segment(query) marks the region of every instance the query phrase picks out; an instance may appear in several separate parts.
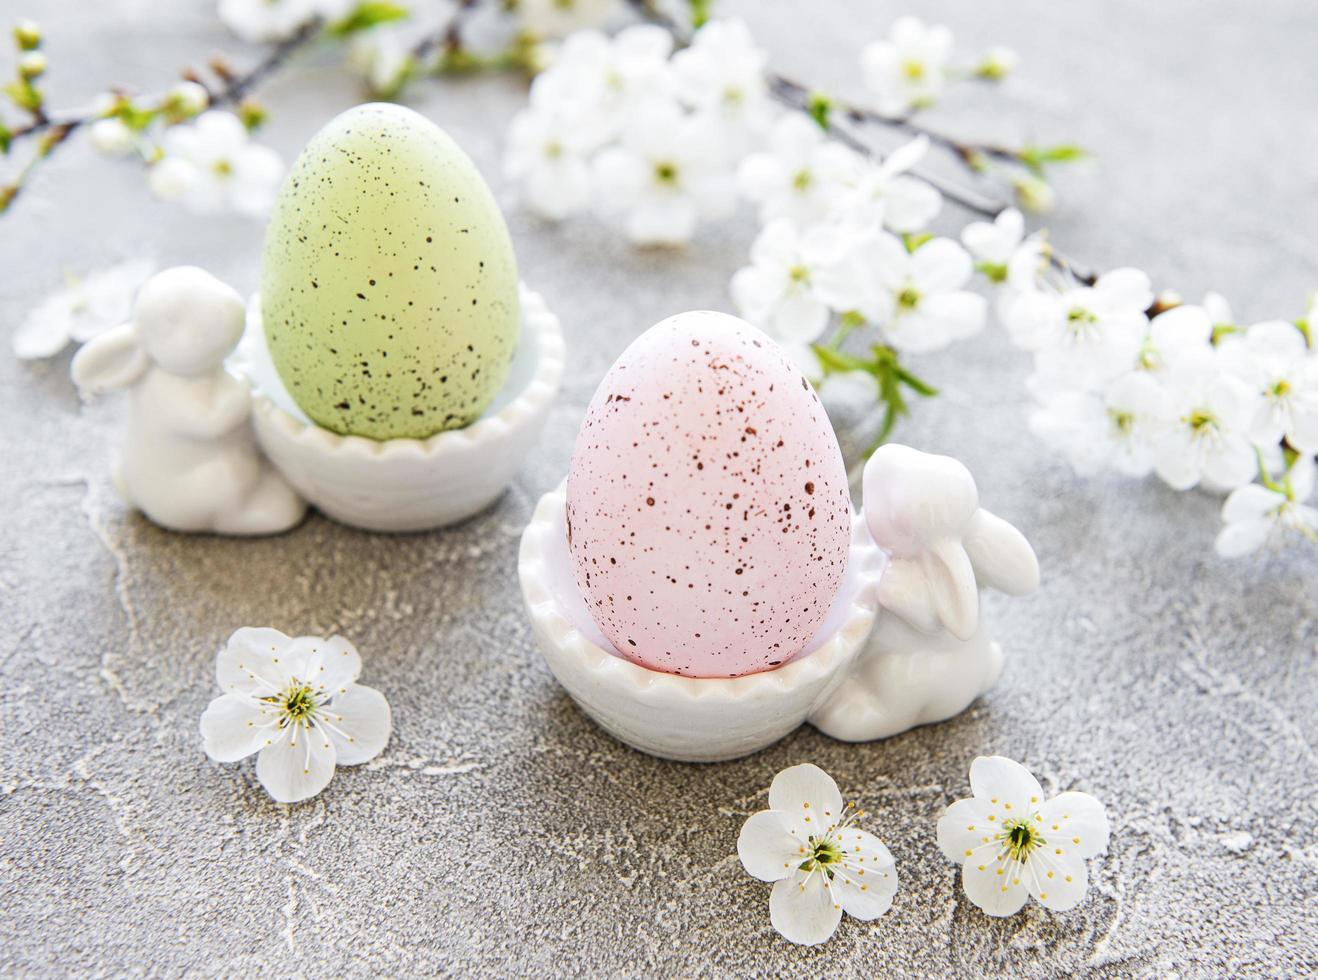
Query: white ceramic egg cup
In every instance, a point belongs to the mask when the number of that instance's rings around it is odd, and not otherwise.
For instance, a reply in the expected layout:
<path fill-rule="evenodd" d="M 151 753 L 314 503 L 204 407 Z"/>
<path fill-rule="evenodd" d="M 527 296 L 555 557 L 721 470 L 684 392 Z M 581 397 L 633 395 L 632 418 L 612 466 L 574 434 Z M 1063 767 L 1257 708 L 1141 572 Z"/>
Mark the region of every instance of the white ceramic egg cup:
<path fill-rule="evenodd" d="M 565 355 L 560 323 L 539 294 L 519 285 L 521 319 L 518 346 L 503 388 L 482 416 L 465 428 L 441 432 L 427 439 L 401 438 L 381 441 L 333 433 L 311 422 L 294 402 L 274 369 L 266 344 L 258 298 L 251 301 L 242 352 L 234 367 L 248 376 L 253 385 L 255 431 L 262 450 L 295 489 L 315 507 L 338 522 L 373 531 L 404 532 L 432 529 L 461 521 L 488 507 L 505 490 L 541 433 L 561 384 Z"/>
<path fill-rule="evenodd" d="M 863 512 L 854 519 L 849 566 L 831 610 L 803 653 L 781 668 L 734 678 L 692 678 L 648 669 L 623 658 L 597 628 L 574 580 L 566 537 L 564 487 L 543 495 L 521 541 L 518 576 L 537 640 L 553 674 L 582 709 L 612 735 L 643 752 L 679 761 L 712 762 L 741 757 L 768 746 L 808 721 L 830 736 L 846 741 L 870 741 L 956 715 L 992 686 L 1002 669 L 1002 648 L 989 639 L 978 610 L 981 586 L 1021 596 L 1038 588 L 1038 564 L 1021 532 L 978 507 L 978 492 L 967 469 L 955 460 L 890 444 L 875 453 L 865 468 Z"/>

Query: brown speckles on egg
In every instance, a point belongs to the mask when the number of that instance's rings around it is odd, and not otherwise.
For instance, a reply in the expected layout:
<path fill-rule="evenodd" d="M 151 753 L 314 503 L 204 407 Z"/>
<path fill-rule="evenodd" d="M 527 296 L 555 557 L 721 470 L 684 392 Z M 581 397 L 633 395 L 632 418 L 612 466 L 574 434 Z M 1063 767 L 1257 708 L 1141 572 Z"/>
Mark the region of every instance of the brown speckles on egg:
<path fill-rule="evenodd" d="M 498 207 L 475 166 L 448 136 L 426 118 L 397 105 L 362 105 L 335 118 L 311 140 L 289 174 L 269 224 L 262 261 L 263 318 L 274 364 L 294 400 L 313 421 L 330 430 L 375 438 L 421 437 L 472 423 L 490 403 L 506 378 L 518 332 L 517 271 L 511 243 Z"/>
<path fill-rule="evenodd" d="M 846 568 L 850 536 L 850 499 L 841 454 L 819 400 L 786 355 L 761 333 L 733 316 L 690 312 L 663 322 L 637 340 L 609 371 L 590 405 L 577 440 L 568 478 L 569 544 L 577 582 L 599 627 L 622 655 L 650 668 L 693 676 L 734 676 L 776 667 L 798 655 L 827 615 Z"/>

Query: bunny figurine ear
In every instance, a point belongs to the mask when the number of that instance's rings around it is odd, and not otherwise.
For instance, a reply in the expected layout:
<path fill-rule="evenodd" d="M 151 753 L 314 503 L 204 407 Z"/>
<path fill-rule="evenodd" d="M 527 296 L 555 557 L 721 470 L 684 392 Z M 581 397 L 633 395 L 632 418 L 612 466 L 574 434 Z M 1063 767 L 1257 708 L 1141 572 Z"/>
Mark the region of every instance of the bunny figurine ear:
<path fill-rule="evenodd" d="M 1040 578 L 1039 564 L 1033 549 L 1023 534 L 1011 524 L 981 508 L 975 515 L 964 539 L 964 546 L 974 570 L 975 577 L 981 587 L 990 588 L 1014 596 L 1024 596 L 1032 593 L 1038 589 Z"/>
<path fill-rule="evenodd" d="M 934 608 L 944 627 L 958 639 L 967 640 L 976 632 L 979 615 L 979 593 L 971 560 L 961 541 L 955 538 L 945 538 L 934 542 L 919 557 Z"/>
<path fill-rule="evenodd" d="M 71 364 L 71 376 L 76 386 L 84 393 L 99 394 L 134 384 L 146 373 L 151 361 L 137 341 L 132 324 L 124 324 L 92 339 L 77 352 Z"/>

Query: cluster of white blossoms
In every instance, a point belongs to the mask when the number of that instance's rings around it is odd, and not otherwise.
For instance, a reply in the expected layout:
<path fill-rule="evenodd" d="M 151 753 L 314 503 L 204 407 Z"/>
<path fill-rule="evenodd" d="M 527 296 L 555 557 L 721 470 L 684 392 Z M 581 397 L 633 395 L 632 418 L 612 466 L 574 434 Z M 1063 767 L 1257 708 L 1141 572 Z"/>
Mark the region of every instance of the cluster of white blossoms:
<path fill-rule="evenodd" d="M 674 54 L 672 36 L 663 28 L 647 25 L 630 26 L 612 38 L 593 30 L 574 32 L 553 55 L 551 65 L 533 80 L 529 106 L 514 118 L 508 134 L 504 173 L 516 184 L 523 206 L 542 217 L 556 221 L 591 208 L 619 223 L 634 244 L 675 245 L 689 241 L 701 221 L 726 215 L 735 203 L 734 170 L 739 152 L 762 136 L 772 115 L 764 77 L 765 58 L 741 22 L 718 22 L 700 29 L 690 47 Z"/>
<path fill-rule="evenodd" d="M 971 287 L 976 272 L 997 288 L 996 314 L 1012 341 L 1033 354 L 1034 430 L 1086 474 L 1110 468 L 1137 478 L 1155 472 L 1173 488 L 1230 491 L 1216 548 L 1227 557 L 1256 549 L 1279 528 L 1318 540 L 1318 512 L 1305 503 L 1313 487 L 1318 435 L 1318 361 L 1308 320 L 1237 326 L 1221 298 L 1212 295 L 1199 306 L 1156 300 L 1148 275 L 1121 268 L 1084 282 L 1055 259 L 1042 232 L 1026 237 L 1024 218 L 1015 208 L 964 228 L 960 242 L 927 231 L 943 204 L 939 191 L 912 173 L 930 147 L 922 135 L 881 159 L 832 133 L 829 100 L 813 96 L 783 108 L 773 99 L 767 56 L 740 21 L 713 21 L 694 33 L 688 46 L 675 51 L 670 32 L 651 26 L 630 27 L 611 38 L 594 30 L 570 34 L 532 85 L 529 105 L 511 124 L 504 167 L 527 208 L 553 221 L 590 209 L 612 218 L 641 246 L 686 243 L 704 221 L 728 214 L 739 197 L 756 208 L 762 226 L 745 265 L 730 280 L 737 310 L 788 348 L 827 400 L 885 406 L 881 439 L 906 407 L 902 393 L 935 394 L 901 359 L 940 350 L 983 329 L 989 302 Z M 951 32 L 907 16 L 862 51 L 860 66 L 879 118 L 905 118 L 934 102 L 953 77 L 1001 78 L 1015 66 L 1013 53 L 994 48 L 972 68 L 954 68 Z M 1041 165 L 1079 159 L 1078 147 L 1021 150 L 1006 178 L 1026 203 L 1050 194 Z"/>
<path fill-rule="evenodd" d="M 95 118 L 88 126 L 90 144 L 104 156 L 137 158 L 147 164 L 148 186 L 158 198 L 181 203 L 197 213 L 214 213 L 230 210 L 259 218 L 270 211 L 286 168 L 278 152 L 251 139 L 251 130 L 260 122 L 261 113 L 247 105 L 242 114 L 210 107 L 210 92 L 198 82 L 184 80 L 155 102 L 136 102 L 121 94 L 105 94 L 96 101 Z"/>
<path fill-rule="evenodd" d="M 1049 911 L 1066 912 L 1081 903 L 1089 883 L 1086 861 L 1106 851 L 1111 834 L 1104 805 L 1088 793 L 1068 791 L 1046 800 L 1039 782 L 1020 764 L 1000 756 L 975 758 L 970 769 L 971 797 L 950 804 L 936 823 L 937 844 L 944 855 L 962 868 L 963 890 L 970 901 L 989 915 L 999 917 L 1016 914 L 1031 896 Z M 880 839 L 856 825 L 865 814 L 852 803 L 844 804 L 834 779 L 813 764 L 801 764 L 777 773 L 768 792 L 769 809 L 752 814 L 741 827 L 736 851 L 745 870 L 759 880 L 773 883 L 770 901 L 770 923 L 787 941 L 812 946 L 829 940 L 846 914 L 864 922 L 877 919 L 891 908 L 899 885 L 894 855 Z"/>
<path fill-rule="evenodd" d="M 713 21 L 696 32 L 688 46 L 674 52 L 671 34 L 654 26 L 631 26 L 612 38 L 591 30 L 570 35 L 531 87 L 530 105 L 513 119 L 504 166 L 527 209 L 554 221 L 591 208 L 617 221 L 636 245 L 676 245 L 689 241 L 702 221 L 725 216 L 741 196 L 756 207 L 764 226 L 751 250 L 751 264 L 732 278 L 732 296 L 743 315 L 810 359 L 806 346 L 820 339 L 836 316 L 851 326 L 874 325 L 895 350 L 907 352 L 934 351 L 981 329 L 985 321 L 985 300 L 964 288 L 974 273 L 970 255 L 956 242 L 923 234 L 942 204 L 938 191 L 907 173 L 927 151 L 928 142 L 918 138 L 880 162 L 832 139 L 808 116 L 775 105 L 766 78 L 767 55 L 740 20 Z M 918 21 L 893 32 L 897 54 L 934 80 L 946 74 L 945 29 L 927 44 Z M 917 98 L 907 86 L 907 105 L 928 102 L 942 83 Z M 864 56 L 877 72 L 886 56 L 871 47 Z"/>
<path fill-rule="evenodd" d="M 989 279 L 1001 284 L 996 306 L 998 317 L 1012 342 L 1033 354 L 1035 369 L 1027 384 L 1038 403 L 1030 427 L 1084 476 L 1110 469 L 1131 477 L 1158 476 L 1176 491 L 1198 487 L 1228 494 L 1216 550 L 1226 558 L 1256 550 L 1277 533 L 1295 533 L 1318 541 L 1318 510 L 1304 504 L 1314 487 L 1314 454 L 1318 452 L 1318 351 L 1313 348 L 1311 329 L 1317 309 L 1297 321 L 1271 320 L 1247 326 L 1237 324 L 1224 299 L 1211 293 L 1198 305 L 1155 296 L 1148 275 L 1133 268 L 1115 269 L 1085 283 L 1054 261 L 1042 235 L 1026 238 L 1020 213 L 1008 210 L 991 223 L 969 224 L 962 238 Z"/>

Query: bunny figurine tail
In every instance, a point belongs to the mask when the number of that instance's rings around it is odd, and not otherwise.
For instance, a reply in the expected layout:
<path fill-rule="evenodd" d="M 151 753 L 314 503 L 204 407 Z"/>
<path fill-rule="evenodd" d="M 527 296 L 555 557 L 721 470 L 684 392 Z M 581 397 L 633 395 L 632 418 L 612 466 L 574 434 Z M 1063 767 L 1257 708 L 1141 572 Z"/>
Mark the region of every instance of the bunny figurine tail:
<path fill-rule="evenodd" d="M 246 307 L 238 293 L 200 268 L 183 266 L 165 270 L 146 282 L 135 301 L 131 322 L 93 339 L 78 352 L 71 365 L 73 379 L 85 396 L 125 389 L 129 402 L 127 430 L 114 471 L 114 484 L 125 500 L 156 523 L 171 530 L 249 536 L 281 533 L 296 525 L 305 514 L 305 504 L 260 453 L 252 427 L 250 388 L 227 371 L 223 363 L 243 334 Z"/>
<path fill-rule="evenodd" d="M 1002 648 L 989 637 L 980 609 L 980 590 L 990 588 L 1012 595 L 1026 595 L 1038 589 L 1039 571 L 1036 556 L 1023 535 L 1013 526 L 980 507 L 977 488 L 968 470 L 953 458 L 923 453 L 901 445 L 886 445 L 875 452 L 864 469 L 863 512 L 874 540 L 891 558 L 879 588 L 880 615 L 876 626 L 843 684 L 811 714 L 809 721 L 827 735 L 846 741 L 865 741 L 888 737 L 917 726 L 953 717 L 993 686 L 1002 671 Z"/>

